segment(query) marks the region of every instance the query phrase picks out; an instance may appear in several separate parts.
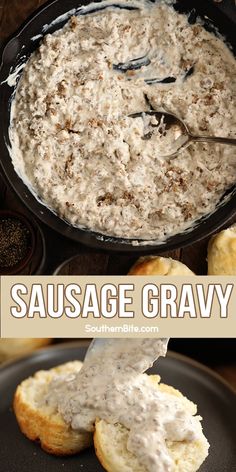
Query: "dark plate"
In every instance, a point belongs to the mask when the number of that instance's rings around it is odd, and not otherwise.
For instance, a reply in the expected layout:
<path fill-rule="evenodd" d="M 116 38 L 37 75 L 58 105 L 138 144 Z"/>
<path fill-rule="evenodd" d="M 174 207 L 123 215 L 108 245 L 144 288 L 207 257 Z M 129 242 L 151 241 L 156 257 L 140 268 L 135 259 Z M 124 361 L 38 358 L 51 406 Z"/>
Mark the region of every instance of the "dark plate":
<path fill-rule="evenodd" d="M 39 445 L 28 440 L 19 431 L 11 406 L 13 394 L 18 383 L 36 371 L 43 368 L 47 369 L 64 362 L 76 359 L 83 359 L 86 349 L 83 344 L 75 344 L 53 347 L 41 350 L 29 357 L 23 358 L 15 362 L 6 364 L 0 370 L 0 470 L 6 472 L 61 472 L 99 472 L 103 471 L 92 449 L 86 451 L 78 455 L 68 458 L 58 458 L 47 454 L 40 449 Z M 204 431 L 211 445 L 209 456 L 201 468 L 200 472 L 236 472 L 236 450 L 235 446 L 236 434 L 236 395 L 219 377 L 206 368 L 184 356 L 169 353 L 167 359 L 160 359 L 155 367 L 150 372 L 160 374 L 163 381 L 178 388 L 199 406 L 199 414 L 204 417 L 203 425 Z"/>
<path fill-rule="evenodd" d="M 92 0 L 52 0 L 44 5 L 29 18 L 3 48 L 0 60 L 0 83 L 3 82 L 0 88 L 0 164 L 9 182 L 23 202 L 41 221 L 62 235 L 72 240 L 95 248 L 119 252 L 135 252 L 144 253 L 168 251 L 191 244 L 211 234 L 226 224 L 235 213 L 236 203 L 236 185 L 231 189 L 232 193 L 229 199 L 219 206 L 215 212 L 200 219 L 196 225 L 191 231 L 178 234 L 170 237 L 163 243 L 155 245 L 147 245 L 133 246 L 131 240 L 105 236 L 86 229 L 79 229 L 70 225 L 44 206 L 35 198 L 16 173 L 13 167 L 8 150 L 9 142 L 9 129 L 11 101 L 14 93 L 14 88 L 11 88 L 4 82 L 10 71 L 14 70 L 16 66 L 22 64 L 40 44 L 40 37 L 32 42 L 32 37 L 36 37 L 42 33 L 42 29 L 45 24 L 51 25 L 47 32 L 51 33 L 63 26 L 66 20 L 62 18 L 60 22 L 52 23 L 52 21 L 74 8 L 90 4 Z M 178 11 L 190 14 L 189 21 L 193 24 L 196 20 L 197 15 L 201 16 L 206 29 L 214 32 L 215 26 L 224 35 L 236 54 L 235 27 L 235 6 L 233 0 L 227 2 L 225 13 L 219 10 L 215 3 L 205 0 L 177 0 L 175 7 Z M 94 0 L 98 10 L 101 0 Z M 119 5 L 119 0 L 114 0 L 114 5 Z"/>

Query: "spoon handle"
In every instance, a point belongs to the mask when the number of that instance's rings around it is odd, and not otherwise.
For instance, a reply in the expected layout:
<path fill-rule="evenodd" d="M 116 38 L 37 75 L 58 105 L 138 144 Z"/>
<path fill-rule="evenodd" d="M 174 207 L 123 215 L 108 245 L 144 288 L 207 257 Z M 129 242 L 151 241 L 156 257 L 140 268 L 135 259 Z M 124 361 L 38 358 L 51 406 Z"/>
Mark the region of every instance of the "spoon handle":
<path fill-rule="evenodd" d="M 198 142 L 212 142 L 231 145 L 236 145 L 236 139 L 231 138 L 217 137 L 199 136 L 191 136 L 191 141 Z"/>

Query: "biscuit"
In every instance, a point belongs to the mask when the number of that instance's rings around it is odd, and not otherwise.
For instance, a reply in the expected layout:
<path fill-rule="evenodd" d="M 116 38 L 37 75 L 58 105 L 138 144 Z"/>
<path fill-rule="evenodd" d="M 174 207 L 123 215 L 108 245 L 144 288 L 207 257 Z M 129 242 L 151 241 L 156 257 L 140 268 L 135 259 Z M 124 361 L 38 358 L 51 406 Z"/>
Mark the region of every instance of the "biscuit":
<path fill-rule="evenodd" d="M 212 237 L 209 243 L 208 248 L 208 275 L 236 275 L 236 224 L 227 229 L 220 232 Z"/>
<path fill-rule="evenodd" d="M 175 260 L 171 258 L 166 258 L 159 256 L 148 256 L 146 257 L 141 257 L 134 265 L 129 271 L 129 275 L 159 275 L 163 276 L 166 275 L 173 276 L 177 275 L 182 276 L 195 275 L 186 265 L 179 261 Z"/>

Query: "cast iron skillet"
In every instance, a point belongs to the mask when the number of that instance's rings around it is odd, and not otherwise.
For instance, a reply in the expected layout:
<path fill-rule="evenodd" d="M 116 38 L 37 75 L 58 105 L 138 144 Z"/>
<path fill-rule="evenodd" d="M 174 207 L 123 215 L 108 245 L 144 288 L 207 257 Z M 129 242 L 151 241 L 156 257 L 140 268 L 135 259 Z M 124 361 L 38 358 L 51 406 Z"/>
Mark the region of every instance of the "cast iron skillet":
<path fill-rule="evenodd" d="M 42 451 L 39 445 L 28 440 L 20 431 L 11 407 L 13 397 L 17 384 L 40 369 L 48 369 L 52 367 L 71 360 L 79 359 L 83 360 L 86 349 L 82 344 L 61 345 L 40 350 L 29 356 L 13 362 L 7 363 L 0 368 L 0 439 L 1 469 L 5 472 L 39 472 L 43 471 L 52 472 L 104 472 L 96 457 L 93 448 L 68 458 L 51 456 Z M 167 357 L 159 359 L 149 373 L 160 374 L 163 382 L 174 386 L 198 405 L 198 412 L 203 418 L 203 428 L 210 445 L 209 455 L 198 472 L 235 472 L 236 456 L 235 442 L 236 428 L 236 408 L 235 395 L 223 381 L 208 369 L 184 356 L 169 352 Z"/>
<path fill-rule="evenodd" d="M 132 246 L 131 240 L 109 237 L 84 229 L 77 229 L 61 219 L 44 206 L 35 198 L 15 172 L 8 151 L 9 139 L 8 132 L 11 101 L 15 89 L 4 83 L 0 87 L 0 159 L 3 170 L 8 180 L 26 206 L 37 216 L 52 229 L 76 242 L 82 243 L 91 247 L 120 252 L 137 252 L 142 253 L 167 251 L 193 243 L 209 235 L 224 225 L 235 214 L 236 200 L 236 186 L 231 190 L 230 197 L 212 214 L 201 219 L 194 229 L 171 237 L 161 244 L 157 245 L 151 245 Z M 4 81 L 15 67 L 25 61 L 39 45 L 40 38 L 32 40 L 32 38 L 42 33 L 42 25 L 49 24 L 59 16 L 74 8 L 92 3 L 88 0 L 53 0 L 45 5 L 34 14 L 7 43 L 2 53 L 2 64 L 0 70 L 0 83 Z M 216 6 L 205 0 L 179 0 L 175 7 L 179 12 L 190 13 L 189 21 L 194 24 L 198 13 L 204 20 L 206 29 L 213 30 L 215 25 L 233 47 L 234 53 L 236 53 L 235 25 L 236 21 L 232 19 L 235 15 L 233 1 L 226 17 Z M 62 20 L 51 25 L 46 33 L 53 32 L 63 26 L 66 20 Z M 95 0 L 95 9 L 99 7 L 100 0 Z M 119 5 L 119 0 L 114 0 L 114 5 Z"/>

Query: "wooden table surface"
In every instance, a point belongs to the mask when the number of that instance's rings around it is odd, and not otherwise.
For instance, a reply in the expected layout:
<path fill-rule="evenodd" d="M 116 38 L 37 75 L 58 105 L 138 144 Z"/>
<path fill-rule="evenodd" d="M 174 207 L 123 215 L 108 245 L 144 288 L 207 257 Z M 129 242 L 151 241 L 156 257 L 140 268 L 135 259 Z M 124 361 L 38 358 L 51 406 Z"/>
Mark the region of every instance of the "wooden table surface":
<path fill-rule="evenodd" d="M 110 254 L 91 250 L 83 246 L 78 244 L 78 257 L 66 265 L 61 272 L 64 274 L 88 275 L 92 274 L 96 275 L 115 274 L 113 275 L 125 274 L 136 258 L 134 256 Z M 45 0 L 0 0 L 0 41 L 5 41 L 7 37 L 13 33 L 27 17 L 30 14 L 37 8 L 45 3 Z M 206 262 L 208 238 L 200 242 L 191 246 L 173 251 L 167 255 L 186 263 L 196 274 L 206 274 L 207 266 Z M 0 174 L 0 209 L 12 209 L 27 215 L 32 221 L 32 216 Z M 233 365 L 220 363 L 214 367 L 236 388 L 236 352 L 234 353 Z M 46 239 L 48 238 L 47 255 L 53 250 L 54 241 L 58 240 L 58 235 L 52 231 L 50 231 L 40 223 L 39 223 L 44 232 Z M 33 273 L 33 264 L 29 269 L 28 273 Z M 232 0 L 222 0 L 226 2 Z"/>

